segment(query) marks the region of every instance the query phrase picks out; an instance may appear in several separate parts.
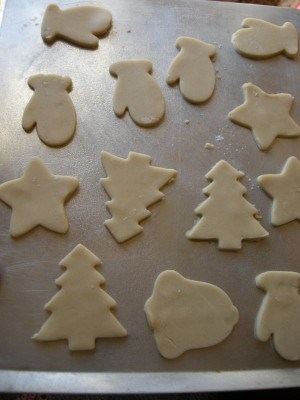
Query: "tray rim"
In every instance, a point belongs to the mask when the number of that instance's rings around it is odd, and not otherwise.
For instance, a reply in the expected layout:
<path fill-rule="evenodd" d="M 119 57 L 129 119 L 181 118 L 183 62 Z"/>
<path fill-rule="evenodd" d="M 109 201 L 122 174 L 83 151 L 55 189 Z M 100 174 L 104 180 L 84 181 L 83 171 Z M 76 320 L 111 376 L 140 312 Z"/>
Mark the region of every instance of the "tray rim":
<path fill-rule="evenodd" d="M 131 373 L 106 373 L 84 372 L 49 372 L 0 370 L 0 392 L 14 393 L 19 392 L 41 393 L 96 394 L 104 394 L 171 393 L 212 392 L 288 388 L 299 387 L 300 375 L 300 368 L 288 368 L 290 369 L 254 370 L 201 372 Z"/>

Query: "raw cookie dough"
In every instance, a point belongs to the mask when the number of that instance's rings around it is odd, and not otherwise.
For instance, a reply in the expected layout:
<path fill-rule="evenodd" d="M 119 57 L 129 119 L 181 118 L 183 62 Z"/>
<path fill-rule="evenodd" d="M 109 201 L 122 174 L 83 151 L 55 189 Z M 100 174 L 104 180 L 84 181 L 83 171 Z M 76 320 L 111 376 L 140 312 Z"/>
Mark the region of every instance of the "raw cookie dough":
<path fill-rule="evenodd" d="M 143 127 L 150 127 L 159 123 L 163 117 L 165 112 L 165 102 L 161 90 L 153 78 L 150 74 L 152 70 L 152 63 L 147 60 L 126 60 L 117 62 L 111 65 L 109 69 L 110 73 L 118 78 L 117 85 L 113 100 L 113 106 L 115 114 L 121 118 L 127 109 L 131 117 L 135 123 Z"/>
<path fill-rule="evenodd" d="M 146 208 L 162 199 L 164 195 L 159 189 L 174 179 L 176 175 L 176 170 L 151 166 L 151 157 L 147 155 L 131 152 L 130 151 L 127 159 L 120 158 L 102 150 L 101 155 L 101 160 L 107 174 L 107 178 L 102 178 L 101 183 L 112 200 L 107 202 L 106 205 L 112 216 L 111 220 L 106 220 L 104 223 L 116 240 L 117 242 L 121 243 L 129 239 L 142 232 L 143 228 L 139 224 L 139 222 L 150 216 L 151 212 Z"/>
<path fill-rule="evenodd" d="M 67 176 L 52 175 L 48 169 L 39 158 L 33 158 L 27 167 L 24 174 L 21 178 L 6 182 L 0 185 L 0 199 L 12 208 L 12 213 L 9 232 L 11 236 L 16 237 L 20 236 L 38 226 L 42 226 L 47 229 L 60 233 L 67 233 L 69 226 L 65 211 L 64 204 L 78 187 L 78 178 Z"/>
<path fill-rule="evenodd" d="M 41 34 L 43 39 L 47 44 L 51 44 L 58 39 L 62 39 L 79 46 L 93 49 L 98 47 L 99 38 L 98 37 L 106 33 L 110 28 L 112 24 L 112 17 L 110 12 L 104 8 L 93 6 L 82 6 L 70 8 L 62 11 L 56 4 L 50 4 L 47 8 L 44 16 L 41 28 Z"/>
<path fill-rule="evenodd" d="M 212 346 L 224 340 L 231 332 L 235 324 L 238 322 L 239 316 L 237 308 L 233 305 L 229 297 L 223 290 L 216 286 L 208 283 L 186 279 L 174 270 L 168 270 L 163 272 L 157 277 L 152 295 L 147 301 L 145 305 L 145 310 L 149 324 L 154 333 L 157 347 L 161 355 L 169 359 L 176 358 L 189 349 L 194 349 Z"/>
<path fill-rule="evenodd" d="M 274 94 L 269 94 L 265 92 L 257 86 L 251 83 L 246 83 L 242 86 L 244 93 L 245 102 L 229 113 L 229 119 L 233 122 L 246 128 L 251 129 L 256 143 L 260 150 L 267 150 L 271 145 L 276 137 L 296 137 L 300 136 L 300 126 L 293 120 L 289 114 L 291 109 L 294 98 L 292 95 L 284 93 Z"/>
<path fill-rule="evenodd" d="M 300 161 L 295 157 L 289 157 L 280 174 L 268 174 L 259 176 L 257 179 L 260 186 L 265 192 L 273 198 L 273 202 L 271 216 L 271 221 L 272 225 L 277 226 L 296 220 L 300 220 Z"/>
<path fill-rule="evenodd" d="M 205 176 L 208 180 L 212 181 L 207 187 L 203 189 L 203 193 L 209 197 L 196 208 L 195 212 L 200 218 L 192 228 L 186 232 L 187 239 L 197 240 L 218 240 L 218 246 L 219 250 L 236 250 L 241 249 L 243 239 L 255 239 L 267 237 L 268 233 L 259 223 L 256 218 L 258 211 L 253 204 L 249 203 L 245 198 L 246 189 L 238 180 L 244 176 L 244 173 L 233 168 L 228 162 L 221 160 Z"/>
<path fill-rule="evenodd" d="M 34 94 L 25 109 L 23 116 L 22 123 L 23 129 L 27 132 L 31 132 L 35 126 L 40 139 L 48 146 L 60 146 L 68 143 L 73 136 L 76 128 L 76 112 L 73 104 L 68 94 L 72 88 L 72 83 L 71 78 L 54 75 L 36 75 L 29 78 L 28 83 L 29 87 L 34 90 Z"/>
<path fill-rule="evenodd" d="M 117 304 L 101 287 L 105 282 L 104 277 L 97 271 L 95 267 L 100 266 L 102 262 L 94 254 L 81 244 L 79 244 L 60 262 L 60 266 L 67 269 L 55 282 L 61 288 L 45 306 L 46 310 L 52 313 L 48 319 L 37 333 L 32 338 L 39 341 L 49 341 L 67 339 L 70 350 L 91 350 L 95 348 L 95 338 L 103 338 L 122 337 L 127 336 L 127 332 L 115 317 L 111 311 Z"/>
<path fill-rule="evenodd" d="M 214 90 L 215 84 L 215 71 L 211 60 L 216 54 L 216 50 L 215 46 L 193 38 L 187 37 L 179 37 L 176 41 L 176 47 L 181 50 L 179 53 L 171 63 L 168 72 L 167 79 L 167 83 L 171 85 L 179 81 L 180 90 L 183 96 L 189 101 L 193 103 L 200 103 L 208 100 L 211 96 Z"/>
<path fill-rule="evenodd" d="M 255 334 L 257 339 L 264 342 L 268 340 L 272 337 L 274 346 L 279 355 L 284 358 L 291 361 L 295 361 L 300 359 L 300 296 L 299 292 L 300 288 L 300 273 L 283 271 L 269 271 L 261 274 L 256 277 L 256 286 L 266 292 L 265 297 L 258 312 L 255 325 Z"/>
<path fill-rule="evenodd" d="M 242 55 L 249 58 L 255 58 L 259 59 L 268 58 L 276 55 L 282 53 L 289 57 L 296 57 L 298 50 L 298 36 L 297 31 L 293 24 L 289 22 L 287 22 L 280 26 L 270 23 L 260 19 L 251 18 L 247 18 L 242 21 L 242 27 L 246 29 L 240 29 L 232 35 L 232 43 L 236 51 Z"/>

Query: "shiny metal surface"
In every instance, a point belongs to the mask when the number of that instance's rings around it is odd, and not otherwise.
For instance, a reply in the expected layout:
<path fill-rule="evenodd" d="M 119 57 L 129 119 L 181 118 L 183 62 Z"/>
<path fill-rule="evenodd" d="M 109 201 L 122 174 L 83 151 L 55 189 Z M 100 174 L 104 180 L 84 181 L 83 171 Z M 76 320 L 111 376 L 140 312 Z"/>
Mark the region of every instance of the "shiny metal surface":
<path fill-rule="evenodd" d="M 66 206 L 70 227 L 68 234 L 61 235 L 39 228 L 16 240 L 7 234 L 12 210 L 0 203 L 0 243 L 1 249 L 0 318 L 0 388 L 5 391 L 82 392 L 176 392 L 298 386 L 299 382 L 300 362 L 291 363 L 280 358 L 269 344 L 256 341 L 253 334 L 255 316 L 264 294 L 254 285 L 254 276 L 267 270 L 289 270 L 300 271 L 298 251 L 300 240 L 298 221 L 275 229 L 269 223 L 271 201 L 257 186 L 255 179 L 259 174 L 279 172 L 287 158 L 292 155 L 299 157 L 300 139 L 277 139 L 270 151 L 264 154 L 258 150 L 250 132 L 231 123 L 226 117 L 228 112 L 243 101 L 241 84 L 250 81 L 271 93 L 287 92 L 296 96 L 292 114 L 296 121 L 300 122 L 299 58 L 293 61 L 281 56 L 265 61 L 248 60 L 235 52 L 230 43 L 230 37 L 245 17 L 260 17 L 279 24 L 289 20 L 300 30 L 299 13 L 295 10 L 224 3 L 178 0 L 104 0 L 100 3 L 113 13 L 113 27 L 109 35 L 99 41 L 99 50 L 91 51 L 77 48 L 59 41 L 50 47 L 44 45 L 40 35 L 40 27 L 47 0 L 7 0 L 0 35 L 1 56 L 0 63 L 1 110 L 0 117 L 0 183 L 20 177 L 32 156 L 40 156 L 54 174 L 78 176 L 81 188 Z M 167 360 L 159 356 L 142 307 L 150 295 L 157 275 L 165 269 L 175 269 L 189 279 L 202 280 L 219 286 L 226 291 L 240 311 L 240 320 L 230 336 L 222 343 L 211 348 L 187 352 L 176 360 Z M 102 259 L 100 271 L 106 279 L 106 291 L 118 302 L 117 317 L 129 332 L 128 339 L 98 339 L 95 352 L 70 352 L 65 341 L 35 344 L 31 339 L 49 315 L 42 308 L 58 289 L 53 281 L 63 272 L 57 263 L 78 244 L 82 243 Z M 189 242 L 183 233 L 192 226 L 195 218 L 193 210 L 205 198 L 200 190 L 208 184 L 204 176 L 219 159 L 225 159 L 247 174 L 242 182 L 248 190 L 248 199 L 261 210 L 263 226 L 270 232 L 270 238 L 257 243 L 245 242 L 240 252 L 219 252 L 214 243 Z M 122 157 L 133 151 L 150 154 L 154 165 L 177 169 L 178 175 L 175 182 L 164 189 L 166 199 L 150 208 L 153 215 L 143 223 L 144 233 L 122 245 L 117 244 L 102 224 L 109 215 L 105 207 L 108 197 L 98 181 L 105 175 L 99 156 L 101 149 Z M 26 134 L 21 127 L 22 112 L 32 94 L 27 85 L 27 78 L 36 73 L 52 73 L 71 76 L 73 83 L 71 97 L 77 110 L 78 124 L 74 139 L 66 146 L 57 149 L 48 147 L 40 142 L 36 133 Z M 111 99 L 117 82 L 108 72 L 109 65 L 119 59 L 147 58 L 153 62 L 153 75 L 162 89 L 166 102 L 166 116 L 158 128 L 146 129 L 136 126 L 127 115 L 120 120 L 114 116 Z M 175 39 L 182 35 L 195 37 L 216 45 L 218 50 L 215 66 L 218 78 L 215 92 L 211 100 L 201 106 L 191 105 L 183 99 L 177 87 L 168 87 L 164 80 L 170 61 L 176 54 Z M 61 1 L 60 6 L 65 7 L 77 4 L 100 4 L 95 2 Z M 206 141 L 215 145 L 213 150 L 204 149 Z"/>

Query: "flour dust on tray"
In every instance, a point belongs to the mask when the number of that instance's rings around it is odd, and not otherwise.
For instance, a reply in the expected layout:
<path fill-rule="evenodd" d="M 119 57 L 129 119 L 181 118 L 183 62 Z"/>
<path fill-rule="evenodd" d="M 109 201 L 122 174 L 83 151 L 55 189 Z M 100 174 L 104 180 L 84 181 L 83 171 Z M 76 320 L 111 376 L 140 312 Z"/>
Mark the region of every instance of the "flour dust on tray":
<path fill-rule="evenodd" d="M 246 128 L 251 129 L 255 141 L 260 150 L 267 150 L 272 144 L 276 137 L 284 137 L 291 138 L 300 136 L 300 126 L 293 120 L 289 114 L 294 100 L 293 96 L 287 93 L 269 94 L 265 92 L 257 86 L 251 83 L 246 83 L 242 86 L 244 93 L 245 102 L 230 112 L 228 116 L 231 121 Z"/>
<path fill-rule="evenodd" d="M 196 223 L 186 234 L 187 238 L 193 240 L 217 240 L 219 250 L 236 250 L 241 249 L 243 239 L 258 239 L 268 236 L 268 232 L 264 229 L 256 218 L 258 211 L 253 204 L 249 203 L 245 198 L 246 188 L 238 181 L 244 176 L 243 172 L 237 170 L 224 160 L 220 160 L 205 176 L 208 180 L 212 181 L 207 187 L 203 189 L 203 193 L 209 197 L 204 201 L 195 209 L 195 213 L 200 217 Z"/>
<path fill-rule="evenodd" d="M 291 58 L 296 56 L 298 51 L 298 33 L 293 23 L 287 22 L 280 26 L 271 23 L 260 19 L 252 18 L 247 18 L 242 21 L 242 29 L 240 29 L 232 35 L 232 43 L 236 51 L 246 57 L 259 59 L 268 58 L 276 55 L 282 53 Z"/>
<path fill-rule="evenodd" d="M 216 47 L 212 45 L 196 39 L 188 37 L 179 37 L 176 41 L 176 47 L 181 50 L 179 53 L 171 63 L 168 71 L 167 80 L 168 85 L 172 85 L 179 81 L 180 90 L 183 96 L 189 101 L 193 103 L 199 103 L 207 101 L 211 96 L 215 87 L 215 71 L 211 59 L 215 57 L 216 53 Z"/>
<path fill-rule="evenodd" d="M 39 158 L 34 157 L 30 162 L 25 171 L 24 175 L 20 178 L 6 182 L 0 185 L 0 199 L 12 208 L 12 213 L 10 225 L 10 235 L 14 237 L 18 237 L 30 231 L 37 226 L 41 226 L 52 231 L 59 233 L 66 233 L 69 227 L 64 204 L 76 190 L 79 184 L 77 178 L 68 176 L 53 175 Z"/>
<path fill-rule="evenodd" d="M 162 199 L 164 195 L 159 189 L 175 179 L 176 171 L 172 169 L 168 169 L 157 167 L 151 165 L 151 157 L 147 155 L 133 152 L 130 152 L 127 159 L 120 158 L 104 151 L 101 154 L 101 160 L 107 174 L 107 178 L 102 178 L 101 183 L 111 199 L 105 204 L 113 217 L 105 221 L 105 225 L 109 230 L 117 242 L 121 243 L 135 236 L 144 230 L 138 223 L 151 215 L 147 207 Z"/>
<path fill-rule="evenodd" d="M 255 331 L 256 338 L 261 341 L 265 342 L 271 338 L 276 351 L 282 357 L 288 360 L 293 361 L 300 360 L 300 273 L 287 271 L 268 271 L 261 274 L 256 277 L 256 286 L 266 292 L 266 293 L 256 318 Z"/>
<path fill-rule="evenodd" d="M 295 157 L 290 157 L 286 162 L 281 173 L 279 174 L 267 174 L 259 176 L 257 179 L 260 186 L 269 196 L 273 198 L 273 202 L 271 216 L 271 221 L 272 225 L 277 226 L 288 223 L 295 220 L 300 220 L 300 161 Z"/>
<path fill-rule="evenodd" d="M 89 48 L 93 49 L 98 47 L 99 37 L 107 32 L 110 28 L 112 24 L 112 16 L 110 12 L 103 8 L 95 6 L 79 6 L 61 10 L 56 4 L 49 4 L 45 12 L 41 29 L 41 34 L 43 39 L 47 44 L 51 44 L 58 39 L 63 39 L 81 47 Z"/>
<path fill-rule="evenodd" d="M 28 81 L 28 85 L 35 92 L 25 109 L 23 116 L 22 123 L 23 129 L 27 132 L 31 132 L 35 126 L 39 137 L 47 146 L 59 146 L 64 145 L 69 142 L 75 133 L 76 125 L 76 111 L 68 93 L 72 88 L 72 80 L 68 77 L 63 77 L 56 75 L 40 75 L 31 76 Z"/>
<path fill-rule="evenodd" d="M 238 323 L 239 315 L 237 308 L 232 303 L 229 297 L 223 290 L 216 286 L 205 282 L 190 280 L 185 278 L 177 272 L 172 270 L 168 270 L 161 273 L 157 278 L 154 287 L 152 295 L 147 301 L 145 305 L 145 310 L 149 324 L 154 333 L 156 344 L 160 354 L 166 358 L 171 359 L 178 357 L 187 350 L 209 347 L 221 342 L 230 334 L 233 328 Z"/>
<path fill-rule="evenodd" d="M 160 88 L 154 79 L 150 74 L 152 70 L 152 63 L 147 60 L 127 60 L 117 62 L 111 65 L 109 69 L 110 73 L 118 78 L 117 85 L 113 99 L 113 108 L 115 113 L 118 117 L 122 117 L 127 109 L 135 123 L 143 127 L 150 127 L 158 124 L 163 118 L 165 111 L 165 103 L 163 95 Z"/>
<path fill-rule="evenodd" d="M 105 282 L 104 277 L 94 268 L 101 265 L 101 261 L 94 254 L 81 244 L 79 244 L 60 262 L 60 266 L 67 269 L 55 282 L 61 288 L 45 306 L 45 309 L 51 313 L 51 315 L 41 328 L 39 332 L 34 335 L 33 339 L 39 341 L 51 341 L 67 339 L 70 350 L 93 350 L 95 347 L 95 342 L 96 338 L 114 338 L 127 336 L 127 332 L 113 314 L 111 309 L 116 307 L 116 303 L 101 287 Z"/>

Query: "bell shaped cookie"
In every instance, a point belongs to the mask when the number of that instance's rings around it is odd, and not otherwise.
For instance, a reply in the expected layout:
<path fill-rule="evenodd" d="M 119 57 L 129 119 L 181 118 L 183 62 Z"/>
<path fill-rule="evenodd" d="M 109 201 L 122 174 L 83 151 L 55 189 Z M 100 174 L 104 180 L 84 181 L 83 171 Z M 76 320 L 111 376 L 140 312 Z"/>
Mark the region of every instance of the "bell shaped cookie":
<path fill-rule="evenodd" d="M 117 62 L 111 65 L 109 70 L 112 75 L 118 77 L 117 85 L 113 100 L 113 106 L 115 114 L 121 118 L 127 109 L 131 117 L 135 123 L 143 127 L 150 127 L 159 123 L 163 117 L 165 112 L 165 102 L 161 90 L 154 79 L 150 74 L 152 70 L 152 63 L 147 60 L 126 60 Z"/>
<path fill-rule="evenodd" d="M 47 44 L 51 44 L 58 39 L 63 39 L 81 47 L 89 48 L 93 49 L 98 47 L 99 37 L 107 32 L 110 28 L 112 24 L 112 17 L 110 12 L 104 8 L 93 6 L 82 6 L 69 8 L 65 10 L 61 10 L 56 4 L 50 4 L 47 8 L 42 22 L 41 33 L 43 39 Z"/>
<path fill-rule="evenodd" d="M 157 347 L 161 355 L 166 358 L 171 359 L 178 357 L 187 350 L 209 347 L 221 342 L 230 335 L 233 328 L 237 323 L 239 318 L 239 314 L 237 309 L 232 303 L 230 298 L 223 290 L 216 286 L 205 282 L 190 280 L 185 278 L 177 272 L 172 270 L 168 270 L 163 272 L 157 277 L 151 297 L 147 301 L 145 305 L 145 310 L 148 322 L 154 334 Z"/>
<path fill-rule="evenodd" d="M 69 142 L 75 133 L 76 125 L 76 112 L 73 104 L 68 94 L 71 90 L 72 86 L 72 80 L 68 77 L 63 77 L 56 75 L 40 75 L 31 76 L 28 81 L 28 85 L 35 92 L 25 109 L 23 116 L 22 123 L 23 129 L 27 132 L 31 132 L 35 126 L 39 137 L 47 146 L 60 146 Z"/>
<path fill-rule="evenodd" d="M 176 47 L 181 50 L 179 53 L 171 63 L 168 71 L 167 82 L 170 85 L 175 84 L 178 80 L 181 93 L 186 99 L 192 103 L 199 103 L 207 101 L 211 96 L 215 87 L 215 71 L 211 60 L 216 54 L 216 50 L 215 46 L 193 38 L 187 37 L 179 37 L 176 41 Z"/>
<path fill-rule="evenodd" d="M 261 274 L 256 277 L 256 286 L 266 292 L 265 297 L 258 312 L 255 325 L 255 334 L 257 339 L 264 342 L 272 338 L 273 344 L 276 350 L 280 356 L 288 360 L 293 361 L 300 360 L 300 296 L 299 292 L 300 288 L 300 273 L 288 271 L 268 271 Z"/>
<path fill-rule="evenodd" d="M 251 18 L 247 18 L 242 21 L 242 29 L 240 29 L 232 35 L 232 43 L 236 51 L 246 57 L 260 59 L 271 57 L 281 53 L 291 58 L 296 56 L 298 51 L 298 36 L 297 31 L 293 24 L 288 21 L 281 26 L 276 25 L 260 19 Z"/>

